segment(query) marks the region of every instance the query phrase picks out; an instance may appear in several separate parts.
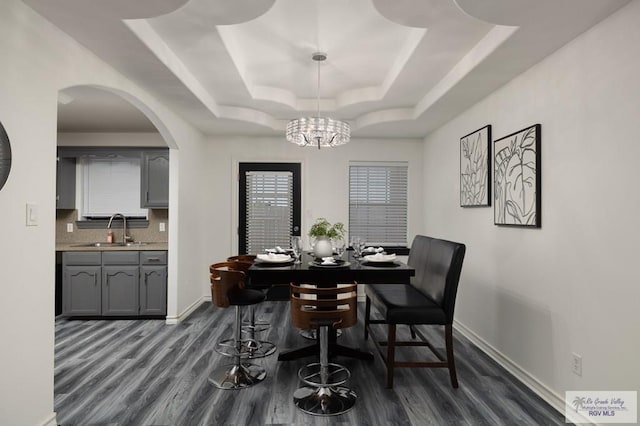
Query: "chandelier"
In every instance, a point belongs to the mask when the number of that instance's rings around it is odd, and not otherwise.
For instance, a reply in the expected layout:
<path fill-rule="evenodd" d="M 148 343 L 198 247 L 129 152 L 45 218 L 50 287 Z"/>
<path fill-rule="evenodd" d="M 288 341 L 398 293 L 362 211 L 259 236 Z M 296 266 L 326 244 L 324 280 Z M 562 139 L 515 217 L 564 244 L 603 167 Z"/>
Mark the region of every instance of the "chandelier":
<path fill-rule="evenodd" d="M 323 147 L 332 147 L 347 144 L 350 139 L 350 126 L 347 122 L 320 116 L 320 62 L 324 61 L 327 57 L 326 53 L 321 52 L 317 52 L 312 54 L 312 60 L 316 61 L 318 65 L 317 80 L 317 113 L 316 117 L 307 117 L 295 119 L 288 122 L 286 129 L 286 140 L 299 146 Z"/>

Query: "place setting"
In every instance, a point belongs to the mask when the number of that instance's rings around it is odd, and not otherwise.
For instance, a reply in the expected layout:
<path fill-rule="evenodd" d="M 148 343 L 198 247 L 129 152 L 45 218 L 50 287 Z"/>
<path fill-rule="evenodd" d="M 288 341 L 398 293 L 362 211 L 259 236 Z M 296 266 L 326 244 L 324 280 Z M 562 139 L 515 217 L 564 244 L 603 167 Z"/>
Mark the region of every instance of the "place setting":
<path fill-rule="evenodd" d="M 395 267 L 400 265 L 396 258 L 396 254 L 387 254 L 383 247 L 365 247 L 365 243 L 361 238 L 353 237 L 351 241 L 351 246 L 354 252 L 353 254 L 354 258 L 359 259 L 359 261 L 363 266 L 386 267 Z"/>

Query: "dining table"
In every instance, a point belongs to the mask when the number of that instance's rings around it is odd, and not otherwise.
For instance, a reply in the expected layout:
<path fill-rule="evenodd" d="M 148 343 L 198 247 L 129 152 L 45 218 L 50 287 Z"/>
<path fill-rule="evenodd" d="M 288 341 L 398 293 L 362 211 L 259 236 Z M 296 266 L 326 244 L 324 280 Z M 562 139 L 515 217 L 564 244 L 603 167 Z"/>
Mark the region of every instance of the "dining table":
<path fill-rule="evenodd" d="M 312 252 L 303 252 L 299 263 L 276 263 L 256 261 L 247 271 L 252 286 L 265 288 L 273 285 L 306 284 L 312 284 L 323 287 L 334 287 L 340 284 L 356 283 L 361 284 L 377 284 L 390 283 L 407 284 L 415 273 L 415 269 L 398 260 L 384 262 L 366 261 L 367 257 L 355 257 L 353 250 L 347 250 L 344 256 L 344 261 L 334 264 L 323 265 L 314 257 Z M 367 360 L 374 359 L 371 352 L 345 346 L 338 344 L 336 330 L 331 328 L 329 335 L 329 357 L 343 356 Z M 278 361 L 292 360 L 319 354 L 319 341 L 314 344 L 290 350 L 279 352 Z"/>

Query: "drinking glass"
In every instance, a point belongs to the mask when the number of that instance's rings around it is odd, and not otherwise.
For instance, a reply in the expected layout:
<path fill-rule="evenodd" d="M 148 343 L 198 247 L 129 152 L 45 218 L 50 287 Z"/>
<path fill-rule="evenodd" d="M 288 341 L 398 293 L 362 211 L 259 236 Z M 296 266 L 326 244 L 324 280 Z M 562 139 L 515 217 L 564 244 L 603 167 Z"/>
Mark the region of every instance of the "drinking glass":
<path fill-rule="evenodd" d="M 351 237 L 350 244 L 353 250 L 353 257 L 356 258 L 360 257 L 361 251 L 361 238 L 356 236 L 352 236 L 354 237 Z"/>
<path fill-rule="evenodd" d="M 345 241 L 341 238 L 339 238 L 334 240 L 334 246 L 333 248 L 341 261 L 345 250 Z"/>
<path fill-rule="evenodd" d="M 301 236 L 291 236 L 291 245 L 294 257 L 294 263 L 300 263 L 300 259 L 302 252 L 302 240 Z"/>

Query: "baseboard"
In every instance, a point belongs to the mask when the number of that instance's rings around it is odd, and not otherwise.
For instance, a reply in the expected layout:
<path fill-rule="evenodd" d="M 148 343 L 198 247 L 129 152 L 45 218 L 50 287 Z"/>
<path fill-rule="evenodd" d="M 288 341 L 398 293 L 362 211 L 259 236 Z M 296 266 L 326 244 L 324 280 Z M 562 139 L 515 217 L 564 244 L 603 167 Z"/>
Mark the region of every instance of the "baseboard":
<path fill-rule="evenodd" d="M 56 413 L 57 412 L 53 412 L 39 425 L 44 426 L 57 426 Z"/>
<path fill-rule="evenodd" d="M 211 300 L 211 296 L 202 296 L 194 302 L 178 315 L 176 316 L 167 316 L 165 322 L 168 325 L 177 325 L 185 319 L 198 308 L 201 304 Z"/>
<path fill-rule="evenodd" d="M 454 328 L 481 350 L 519 380 L 522 383 L 564 416 L 565 414 L 565 399 L 540 381 L 490 344 L 467 327 L 458 321 L 454 319 Z M 579 423 L 596 424 L 577 413 L 568 412 L 569 420 L 574 423 Z"/>

